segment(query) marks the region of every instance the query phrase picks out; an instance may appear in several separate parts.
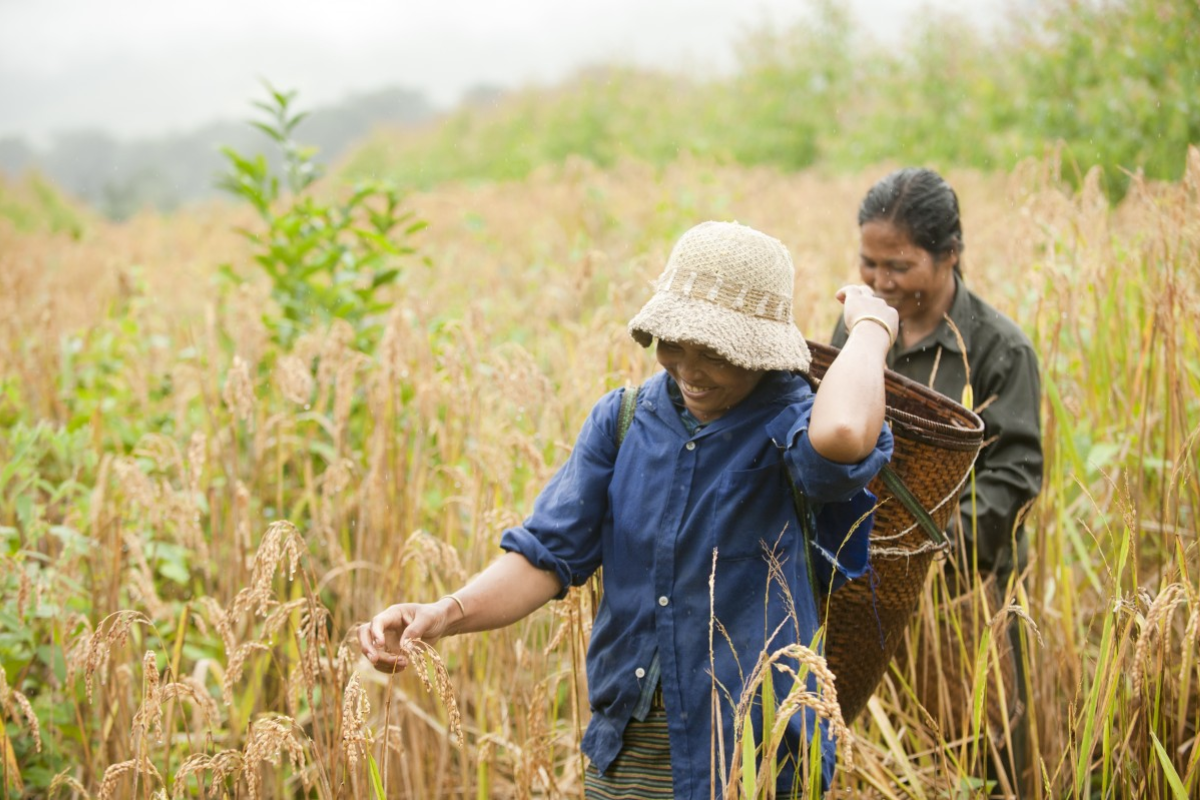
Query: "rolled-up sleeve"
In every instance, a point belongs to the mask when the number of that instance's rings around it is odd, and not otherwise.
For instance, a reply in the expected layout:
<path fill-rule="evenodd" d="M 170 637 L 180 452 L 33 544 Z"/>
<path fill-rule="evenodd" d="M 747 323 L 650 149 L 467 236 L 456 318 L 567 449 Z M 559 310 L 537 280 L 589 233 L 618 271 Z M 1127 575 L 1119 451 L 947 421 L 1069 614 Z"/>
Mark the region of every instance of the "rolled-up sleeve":
<path fill-rule="evenodd" d="M 850 464 L 836 463 L 822 456 L 813 448 L 808 433 L 813 398 L 809 397 L 784 411 L 768 424 L 767 433 L 781 450 L 793 483 L 814 503 L 846 502 L 865 487 L 891 457 L 893 446 L 892 434 L 886 425 L 882 427 L 874 448 L 862 461 Z"/>
<path fill-rule="evenodd" d="M 608 512 L 608 494 L 617 453 L 615 437 L 616 416 L 621 394 L 620 390 L 607 394 L 598 402 L 585 422 L 568 459 L 538 496 L 532 513 L 522 525 L 508 529 L 502 535 L 500 545 L 504 550 L 521 554 L 536 568 L 556 573 L 563 588 L 558 597 L 565 596 L 570 586 L 582 584 L 600 566 L 602 551 L 601 529 Z"/>
<path fill-rule="evenodd" d="M 847 580 L 859 577 L 868 569 L 869 535 L 872 527 L 875 498 L 865 487 L 892 456 L 893 438 L 889 427 L 883 426 L 871 453 L 857 463 L 843 464 L 831 461 L 814 450 L 807 434 L 812 403 L 810 398 L 780 414 L 767 427 L 768 434 L 781 450 L 792 483 L 807 499 L 815 520 L 815 540 L 811 542 L 814 570 L 820 589 L 827 591 L 835 589 Z"/>

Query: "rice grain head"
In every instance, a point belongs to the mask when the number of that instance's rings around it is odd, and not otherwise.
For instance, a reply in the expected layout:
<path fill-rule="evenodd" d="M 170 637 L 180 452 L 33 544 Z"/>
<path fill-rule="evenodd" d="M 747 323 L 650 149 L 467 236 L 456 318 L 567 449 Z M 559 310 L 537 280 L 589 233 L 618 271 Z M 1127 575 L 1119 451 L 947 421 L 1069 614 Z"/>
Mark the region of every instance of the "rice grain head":
<path fill-rule="evenodd" d="M 246 662 L 251 654 L 257 651 L 266 651 L 270 648 L 259 642 L 247 642 L 238 646 L 229 657 L 222 683 L 223 699 L 227 707 L 233 708 L 235 700 L 234 693 L 234 686 L 240 679 L 244 670 Z"/>
<path fill-rule="evenodd" d="M 19 573 L 19 584 L 17 600 L 17 616 L 19 620 L 24 618 L 30 596 L 31 582 L 28 572 L 23 566 L 18 566 L 17 570 Z"/>
<path fill-rule="evenodd" d="M 116 763 L 111 765 L 105 770 L 96 800 L 116 800 L 118 796 L 116 791 L 130 773 L 137 773 L 144 776 L 148 779 L 154 779 L 161 786 L 163 779 L 153 763 L 147 758 L 139 758 Z M 131 795 L 121 795 L 122 799 Z"/>
<path fill-rule="evenodd" d="M 428 693 L 437 695 L 446 709 L 448 717 L 448 729 L 453 745 L 460 747 L 463 743 L 463 737 L 460 714 L 446 667 L 438 652 L 428 644 L 418 639 L 403 639 L 401 643 L 401 649 L 417 667 L 416 672 L 423 686 Z M 434 674 L 432 682 L 429 675 L 431 668 Z"/>
<path fill-rule="evenodd" d="M 55 775 L 47 789 L 47 798 L 54 798 L 61 790 L 65 789 L 70 790 L 73 794 L 86 800 L 90 800 L 91 795 L 79 780 L 65 770 Z"/>
<path fill-rule="evenodd" d="M 212 784 L 214 788 L 224 783 L 226 779 L 242 770 L 244 762 L 243 752 L 236 750 L 223 750 L 212 756 L 202 753 L 193 754 L 183 761 L 175 774 L 172 797 L 177 800 L 188 796 L 187 778 L 206 771 L 212 771 Z M 201 798 L 207 796 L 203 790 L 203 781 L 198 779 L 198 786 Z"/>
<path fill-rule="evenodd" d="M 154 510 L 158 504 L 159 488 L 156 484 L 141 468 L 135 459 L 126 457 L 116 460 L 113 464 L 121 489 L 127 499 L 131 501 L 135 506 L 145 510 Z"/>
<path fill-rule="evenodd" d="M 247 363 L 239 356 L 235 355 L 231 366 L 227 374 L 226 382 L 222 392 L 222 398 L 236 421 L 247 421 L 253 413 L 255 405 L 254 389 Z"/>
<path fill-rule="evenodd" d="M 1160 591 L 1150 604 L 1143 621 L 1135 649 L 1133 672 L 1133 696 L 1143 702 L 1148 669 L 1155 669 L 1151 663 L 1153 654 L 1152 649 L 1156 643 L 1165 640 L 1169 634 L 1168 621 L 1175 609 L 1189 602 L 1185 588 L 1179 584 L 1170 584 Z"/>
<path fill-rule="evenodd" d="M 8 686 L 5 670 L 0 669 L 0 706 L 9 718 L 14 720 L 21 715 L 25 717 L 30 734 L 34 741 L 36 751 L 40 753 L 42 748 L 42 742 L 39 721 L 30 703 L 24 694 Z M 18 709 L 22 714 L 16 714 Z"/>
<path fill-rule="evenodd" d="M 162 703 L 160 693 L 160 677 L 157 667 L 157 658 L 153 650 L 146 650 L 143 659 L 143 682 L 142 705 L 134 717 L 134 729 L 140 731 L 141 737 L 153 737 L 154 742 L 163 740 L 162 716 Z"/>
<path fill-rule="evenodd" d="M 186 699 L 191 701 L 195 710 L 202 718 L 205 724 L 210 728 L 216 725 L 220 720 L 219 708 L 214 697 L 210 694 L 205 686 L 193 676 L 184 676 L 180 681 L 169 683 L 162 686 L 159 693 L 159 699 L 162 704 L 177 700 Z"/>
<path fill-rule="evenodd" d="M 203 432 L 196 431 L 191 434 L 187 451 L 187 485 L 194 498 L 199 494 L 201 479 L 203 475 L 206 463 L 207 447 L 207 438 Z"/>
<path fill-rule="evenodd" d="M 369 743 L 369 731 L 366 727 L 366 719 L 370 712 L 370 705 L 357 673 L 351 676 L 344 692 L 342 711 L 342 734 L 343 746 L 352 769 L 366 754 L 366 748 Z"/>
<path fill-rule="evenodd" d="M 304 770 L 304 753 L 302 744 L 296 737 L 294 720 L 281 716 L 256 719 L 252 724 L 243 753 L 244 776 L 251 800 L 258 800 L 262 786 L 258 766 L 264 761 L 276 767 L 281 765 L 281 751 L 286 751 L 293 769 L 301 776 L 306 788 L 309 788 L 307 774 Z"/>
<path fill-rule="evenodd" d="M 302 406 L 306 407 L 310 404 L 315 383 L 310 368 L 298 357 L 294 355 L 289 355 L 281 358 L 276 365 L 275 374 L 276 383 L 285 399 Z"/>
<path fill-rule="evenodd" d="M 112 650 L 121 648 L 128 639 L 131 627 L 134 623 L 149 624 L 150 620 L 138 611 L 132 610 L 123 610 L 114 613 L 103 619 L 94 632 L 85 633 L 86 643 L 83 648 L 82 657 L 88 702 L 92 702 L 92 695 L 94 676 L 105 668 Z"/>

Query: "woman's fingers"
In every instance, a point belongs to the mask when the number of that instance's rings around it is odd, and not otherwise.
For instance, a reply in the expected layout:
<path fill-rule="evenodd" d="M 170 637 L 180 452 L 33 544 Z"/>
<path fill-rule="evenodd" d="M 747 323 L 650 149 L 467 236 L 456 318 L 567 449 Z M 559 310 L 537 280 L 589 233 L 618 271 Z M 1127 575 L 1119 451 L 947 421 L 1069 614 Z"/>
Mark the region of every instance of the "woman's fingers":
<path fill-rule="evenodd" d="M 370 623 L 361 623 L 357 629 L 357 635 L 362 653 L 369 660 L 373 660 L 376 653 L 376 651 L 370 630 Z"/>
<path fill-rule="evenodd" d="M 838 290 L 837 299 L 844 304 L 843 320 L 847 330 L 853 330 L 857 323 L 869 318 L 874 320 L 886 328 L 892 342 L 897 339 L 899 328 L 899 318 L 897 312 L 882 299 L 876 296 L 870 287 L 863 285 L 847 285 Z"/>
<path fill-rule="evenodd" d="M 360 646 L 363 654 L 376 670 L 386 673 L 398 672 L 407 667 L 407 659 L 400 653 L 393 653 L 388 651 L 374 642 L 370 622 L 359 625 L 358 634 Z"/>
<path fill-rule="evenodd" d="M 361 650 L 364 656 L 379 672 L 390 673 L 401 671 L 409 665 L 399 645 L 401 637 L 411 621 L 411 614 L 408 608 L 402 605 L 394 605 L 377 614 L 370 622 L 359 625 L 358 636 Z"/>
<path fill-rule="evenodd" d="M 393 605 L 376 615 L 370 623 L 371 638 L 376 648 L 385 648 L 391 645 L 398 645 L 399 639 L 412 620 L 408 605 Z"/>
<path fill-rule="evenodd" d="M 870 287 L 859 284 L 852 284 L 841 287 L 836 294 L 836 299 L 844 304 L 849 297 L 874 297 L 873 291 Z"/>
<path fill-rule="evenodd" d="M 858 316 L 867 315 L 880 316 L 890 322 L 898 322 L 898 317 L 895 310 L 884 300 L 876 296 L 870 288 L 865 286 L 848 286 L 838 290 L 838 298 L 845 305 L 844 314 L 848 324 L 853 322 Z"/>
<path fill-rule="evenodd" d="M 400 672 L 407 668 L 408 664 L 408 658 L 402 654 L 393 654 L 385 651 L 379 653 L 375 659 L 371 661 L 373 667 L 379 672 L 386 674 L 392 674 Z"/>
<path fill-rule="evenodd" d="M 399 604 L 391 606 L 378 614 L 369 622 L 360 626 L 358 632 L 360 646 L 363 654 L 378 671 L 389 673 L 402 670 L 409 664 L 402 643 L 407 640 L 420 639 L 432 645 L 445 631 L 446 621 L 439 614 L 436 604 Z"/>

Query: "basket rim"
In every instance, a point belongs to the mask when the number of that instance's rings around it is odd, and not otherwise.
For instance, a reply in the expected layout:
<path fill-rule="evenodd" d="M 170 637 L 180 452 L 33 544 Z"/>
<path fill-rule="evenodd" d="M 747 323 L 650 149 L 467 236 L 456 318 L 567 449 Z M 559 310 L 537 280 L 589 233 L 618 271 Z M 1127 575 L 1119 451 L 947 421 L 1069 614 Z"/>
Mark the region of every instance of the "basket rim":
<path fill-rule="evenodd" d="M 937 446 L 955 449 L 969 449 L 977 446 L 984 436 L 984 423 L 977 413 L 933 389 L 887 368 L 885 372 L 885 388 L 888 399 L 885 415 L 894 428 L 901 427 L 906 437 L 921 440 Z M 826 344 L 807 340 L 814 359 L 808 377 L 818 385 L 820 379 L 810 373 L 821 361 L 825 369 L 840 352 L 839 348 Z M 931 411 L 934 416 L 920 416 L 893 406 L 891 400 L 894 395 L 905 395 Z"/>

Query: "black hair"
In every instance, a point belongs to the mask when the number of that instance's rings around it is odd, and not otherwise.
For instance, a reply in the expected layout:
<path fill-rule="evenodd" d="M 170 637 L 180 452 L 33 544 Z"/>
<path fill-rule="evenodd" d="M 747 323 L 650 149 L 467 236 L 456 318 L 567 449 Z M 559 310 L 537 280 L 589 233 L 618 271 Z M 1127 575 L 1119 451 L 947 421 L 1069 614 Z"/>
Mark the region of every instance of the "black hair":
<path fill-rule="evenodd" d="M 932 170 L 912 167 L 894 171 L 880 180 L 868 191 L 859 208 L 858 221 L 860 227 L 871 221 L 884 221 L 892 223 L 905 232 L 913 243 L 929 252 L 937 261 L 955 252 L 960 257 L 954 268 L 961 275 L 961 255 L 965 245 L 962 232 L 958 200 L 954 191 L 942 177 Z"/>

